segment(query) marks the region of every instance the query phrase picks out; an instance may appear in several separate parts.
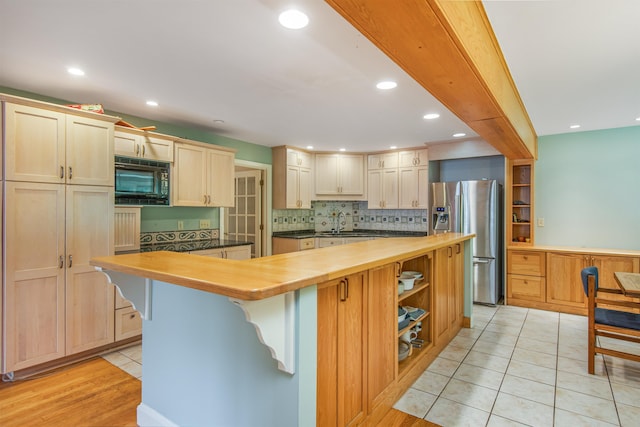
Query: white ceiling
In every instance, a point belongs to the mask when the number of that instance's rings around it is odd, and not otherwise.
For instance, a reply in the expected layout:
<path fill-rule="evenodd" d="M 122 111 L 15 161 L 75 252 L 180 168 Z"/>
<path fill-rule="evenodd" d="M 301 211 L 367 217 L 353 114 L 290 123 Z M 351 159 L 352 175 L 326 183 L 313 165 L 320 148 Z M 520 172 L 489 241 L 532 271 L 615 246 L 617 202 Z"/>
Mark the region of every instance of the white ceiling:
<path fill-rule="evenodd" d="M 312 145 L 319 150 L 371 151 L 451 141 L 454 133 L 465 132 L 470 139 L 478 136 L 429 94 L 321 0 L 116 0 L 108 1 L 86 0 L 0 0 L 0 85 L 80 103 L 101 103 L 108 110 L 210 131 L 268 147 L 285 144 L 302 147 Z M 638 72 L 640 68 L 640 0 L 559 0 L 555 1 L 492 1 L 484 3 L 512 74 L 538 135 L 570 132 L 570 124 L 581 124 L 583 130 L 639 125 L 634 119 L 640 115 Z M 277 23 L 277 14 L 293 5 L 309 14 L 311 24 L 303 30 L 286 30 Z M 398 89 L 380 92 L 374 85 L 383 78 L 398 81 Z M 72 77 L 65 70 L 72 65 L 86 70 L 84 77 Z M 421 116 L 432 111 L 442 114 L 438 120 L 426 121 Z M 160 104 L 154 108 L 144 105 L 151 98 Z"/>

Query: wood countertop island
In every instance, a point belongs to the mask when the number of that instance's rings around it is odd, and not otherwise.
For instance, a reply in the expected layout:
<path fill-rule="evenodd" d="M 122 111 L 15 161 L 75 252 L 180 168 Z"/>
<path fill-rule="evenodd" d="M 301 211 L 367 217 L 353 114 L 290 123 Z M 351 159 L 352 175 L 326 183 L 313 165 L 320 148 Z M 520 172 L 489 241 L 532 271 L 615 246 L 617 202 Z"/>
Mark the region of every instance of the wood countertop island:
<path fill-rule="evenodd" d="M 103 273 L 140 312 L 143 319 L 142 401 L 138 407 L 137 423 L 140 427 L 190 425 L 249 427 L 282 427 L 375 425 L 471 317 L 472 301 L 470 240 L 475 236 L 452 233 L 422 237 L 386 238 L 246 260 L 231 260 L 164 251 L 93 258 L 91 264 Z M 416 331 L 422 343 L 405 358 L 398 355 L 399 344 L 408 331 Z M 423 272 L 412 288 L 399 294 L 398 275 L 406 270 Z M 400 323 L 398 307 L 414 308 L 413 316 Z"/>
<path fill-rule="evenodd" d="M 142 277 L 249 301 L 262 299 L 292 291 L 349 274 L 405 259 L 470 239 L 473 235 L 451 233 L 422 237 L 389 238 L 365 241 L 352 244 L 291 253 L 239 261 L 206 257 L 182 253 L 162 251 L 92 258 L 90 264 L 104 269 Z"/>

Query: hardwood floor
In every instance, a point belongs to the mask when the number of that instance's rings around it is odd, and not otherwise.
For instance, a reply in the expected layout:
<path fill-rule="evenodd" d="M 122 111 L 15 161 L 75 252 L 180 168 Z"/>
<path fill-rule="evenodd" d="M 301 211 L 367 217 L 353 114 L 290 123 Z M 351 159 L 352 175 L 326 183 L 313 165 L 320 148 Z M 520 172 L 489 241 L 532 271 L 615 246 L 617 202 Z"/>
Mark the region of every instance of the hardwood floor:
<path fill-rule="evenodd" d="M 0 427 L 24 427 L 28 426 L 49 427 L 71 426 L 76 427 L 136 427 L 136 409 L 141 399 L 141 382 L 103 359 L 96 358 L 68 366 L 41 376 L 11 383 L 0 383 Z M 379 427 L 432 427 L 437 425 L 396 410 L 392 408 L 378 424 Z"/>
<path fill-rule="evenodd" d="M 136 410 L 141 398 L 141 382 L 103 359 L 96 358 L 69 366 L 37 378 L 17 381 L 12 383 L 0 383 L 0 426 L 6 427 L 15 426 L 27 426 L 58 427 L 63 426 L 84 427 L 99 426 L 122 427 L 136 426 Z"/>

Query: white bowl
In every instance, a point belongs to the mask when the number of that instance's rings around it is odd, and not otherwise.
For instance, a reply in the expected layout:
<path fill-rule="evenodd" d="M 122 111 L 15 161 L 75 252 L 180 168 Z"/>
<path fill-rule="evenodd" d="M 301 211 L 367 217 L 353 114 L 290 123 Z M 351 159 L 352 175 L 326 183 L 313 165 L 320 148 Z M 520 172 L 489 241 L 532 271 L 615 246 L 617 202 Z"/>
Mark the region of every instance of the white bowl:
<path fill-rule="evenodd" d="M 400 277 L 399 280 L 403 283 L 405 291 L 413 289 L 414 284 L 415 280 L 415 277 L 411 275 L 407 275 L 403 273 Z"/>
<path fill-rule="evenodd" d="M 418 271 L 403 271 L 402 274 L 405 275 L 410 275 L 414 277 L 416 279 L 420 279 L 423 277 L 423 273 L 422 273 Z"/>
<path fill-rule="evenodd" d="M 404 291 L 404 286 L 403 282 L 399 280 L 398 283 L 398 295 L 402 294 Z"/>
<path fill-rule="evenodd" d="M 405 320 L 408 313 L 407 310 L 402 307 L 398 307 L 398 323 L 400 323 Z"/>

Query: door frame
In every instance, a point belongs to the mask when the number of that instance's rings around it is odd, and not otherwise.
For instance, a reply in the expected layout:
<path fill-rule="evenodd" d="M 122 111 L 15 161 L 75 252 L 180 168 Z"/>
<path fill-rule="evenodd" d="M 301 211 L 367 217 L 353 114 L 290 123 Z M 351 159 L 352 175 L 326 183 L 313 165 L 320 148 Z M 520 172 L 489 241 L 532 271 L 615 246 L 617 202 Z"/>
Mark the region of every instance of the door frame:
<path fill-rule="evenodd" d="M 262 239 L 261 256 L 267 256 L 272 254 L 272 243 L 271 239 L 272 229 L 272 165 L 245 160 L 235 159 L 235 166 L 258 170 L 262 171 L 264 178 L 264 182 L 261 205 L 262 209 L 261 216 L 263 219 L 263 228 L 261 231 L 261 241 Z M 221 239 L 224 235 L 224 228 L 225 208 L 221 208 L 220 217 L 220 233 Z"/>

